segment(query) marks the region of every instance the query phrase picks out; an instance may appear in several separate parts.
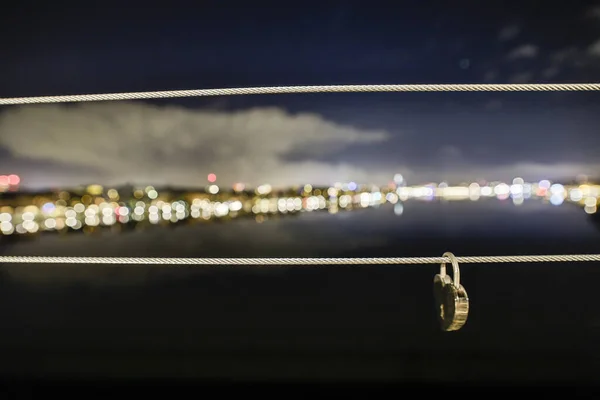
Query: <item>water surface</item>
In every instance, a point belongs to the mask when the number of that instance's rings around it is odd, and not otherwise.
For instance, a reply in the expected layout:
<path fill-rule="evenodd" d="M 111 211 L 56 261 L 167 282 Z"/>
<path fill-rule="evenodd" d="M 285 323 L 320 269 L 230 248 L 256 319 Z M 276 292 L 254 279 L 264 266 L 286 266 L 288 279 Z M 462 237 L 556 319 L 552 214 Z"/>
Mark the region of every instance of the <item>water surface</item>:
<path fill-rule="evenodd" d="M 462 281 L 472 301 L 468 324 L 458 333 L 441 333 L 436 323 L 431 284 L 439 266 L 246 267 L 2 265 L 0 290 L 0 345 L 4 355 L 0 361 L 1 372 L 70 376 L 150 376 L 309 379 L 534 379 L 538 380 L 595 379 L 600 353 L 600 311 L 594 306 L 600 272 L 599 263 L 462 265 Z M 314 212 L 268 220 L 260 224 L 247 219 L 207 224 L 184 224 L 116 234 L 106 230 L 96 235 L 47 235 L 1 242 L 3 255 L 190 257 L 320 257 L 439 256 L 447 250 L 459 255 L 600 253 L 600 230 L 597 222 L 579 208 L 568 204 L 557 207 L 533 200 L 516 207 L 511 202 L 488 199 L 475 202 L 405 202 L 402 209 L 391 205 L 334 214 Z"/>

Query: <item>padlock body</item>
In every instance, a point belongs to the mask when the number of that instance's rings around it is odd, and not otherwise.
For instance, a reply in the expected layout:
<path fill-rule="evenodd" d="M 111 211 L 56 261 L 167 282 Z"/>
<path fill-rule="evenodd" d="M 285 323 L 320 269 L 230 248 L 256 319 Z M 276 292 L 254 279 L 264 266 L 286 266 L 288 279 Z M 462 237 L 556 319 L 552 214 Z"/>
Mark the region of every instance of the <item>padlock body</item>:
<path fill-rule="evenodd" d="M 466 323 L 469 310 L 469 301 L 467 293 L 462 284 L 457 288 L 449 276 L 437 274 L 434 278 L 434 296 L 438 313 L 438 320 L 443 331 L 452 331 L 459 330 Z"/>

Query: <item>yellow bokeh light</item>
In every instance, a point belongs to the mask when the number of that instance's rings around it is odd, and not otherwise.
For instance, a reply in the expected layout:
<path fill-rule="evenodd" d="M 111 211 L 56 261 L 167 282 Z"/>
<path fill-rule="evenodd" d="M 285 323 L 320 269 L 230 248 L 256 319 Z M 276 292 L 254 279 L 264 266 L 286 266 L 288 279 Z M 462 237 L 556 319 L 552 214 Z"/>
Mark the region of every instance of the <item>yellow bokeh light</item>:
<path fill-rule="evenodd" d="M 101 195 L 103 191 L 103 187 L 101 185 L 93 184 L 95 185 L 90 185 L 87 187 L 87 191 L 90 195 L 97 196 Z"/>
<path fill-rule="evenodd" d="M 110 199 L 115 201 L 119 200 L 119 194 L 117 190 L 115 189 L 111 189 L 108 191 L 108 195 Z"/>

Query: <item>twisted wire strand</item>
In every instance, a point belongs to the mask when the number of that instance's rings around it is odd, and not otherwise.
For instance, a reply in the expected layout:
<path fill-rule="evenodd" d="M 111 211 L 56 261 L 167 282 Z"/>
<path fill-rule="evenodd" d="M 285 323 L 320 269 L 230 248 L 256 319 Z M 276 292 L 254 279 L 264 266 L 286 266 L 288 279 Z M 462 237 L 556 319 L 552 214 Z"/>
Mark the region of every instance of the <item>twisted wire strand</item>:
<path fill-rule="evenodd" d="M 128 257 L 62 257 L 40 256 L 0 256 L 0 263 L 35 264 L 110 264 L 117 265 L 121 264 L 140 265 L 193 265 L 216 266 L 236 265 L 273 266 L 297 266 L 302 265 L 306 266 L 325 265 L 370 265 L 433 264 L 450 263 L 450 257 L 400 257 L 378 258 L 158 258 Z M 456 257 L 459 263 L 530 263 L 553 262 L 600 262 L 600 254 L 582 254 L 578 255 L 537 255 L 503 256 L 472 256 Z"/>
<path fill-rule="evenodd" d="M 122 93 L 92 94 L 69 95 L 30 97 L 0 98 L 0 105 L 34 104 L 49 103 L 132 100 L 141 99 L 175 98 L 190 97 L 217 96 L 310 93 L 361 92 L 521 92 L 525 91 L 534 92 L 561 91 L 600 91 L 600 83 L 568 83 L 538 84 L 533 83 L 529 84 L 407 84 L 403 85 L 395 84 L 369 85 L 333 85 L 289 86 L 200 89 L 138 92 Z"/>

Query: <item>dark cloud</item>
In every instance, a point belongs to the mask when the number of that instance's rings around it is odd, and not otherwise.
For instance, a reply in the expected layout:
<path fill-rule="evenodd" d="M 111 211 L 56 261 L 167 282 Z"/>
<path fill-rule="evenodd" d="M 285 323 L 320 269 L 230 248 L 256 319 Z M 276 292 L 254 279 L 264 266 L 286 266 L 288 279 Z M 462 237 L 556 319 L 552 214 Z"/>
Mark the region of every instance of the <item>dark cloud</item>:
<path fill-rule="evenodd" d="M 510 25 L 501 29 L 498 35 L 499 40 L 502 41 L 507 41 L 515 38 L 518 36 L 520 32 L 520 28 L 516 25 Z"/>
<path fill-rule="evenodd" d="M 547 79 L 550 79 L 556 76 L 560 71 L 560 69 L 559 68 L 555 66 L 552 66 L 547 68 L 542 71 L 542 76 Z"/>
<path fill-rule="evenodd" d="M 552 62 L 560 64 L 567 62 L 571 62 L 576 59 L 580 57 L 580 53 L 577 47 L 573 47 L 562 48 L 553 52 L 551 55 Z"/>
<path fill-rule="evenodd" d="M 588 51 L 591 56 L 596 57 L 600 57 L 600 39 L 594 43 L 589 47 Z"/>
<path fill-rule="evenodd" d="M 594 19 L 600 20 L 600 5 L 591 8 L 587 10 L 587 16 Z"/>
<path fill-rule="evenodd" d="M 496 70 L 491 70 L 484 73 L 483 80 L 484 82 L 489 83 L 493 82 L 497 79 L 499 74 L 498 73 Z"/>
<path fill-rule="evenodd" d="M 539 51 L 538 47 L 534 45 L 530 44 L 525 44 L 511 50 L 508 55 L 508 59 L 512 60 L 533 58 L 537 56 Z"/>

